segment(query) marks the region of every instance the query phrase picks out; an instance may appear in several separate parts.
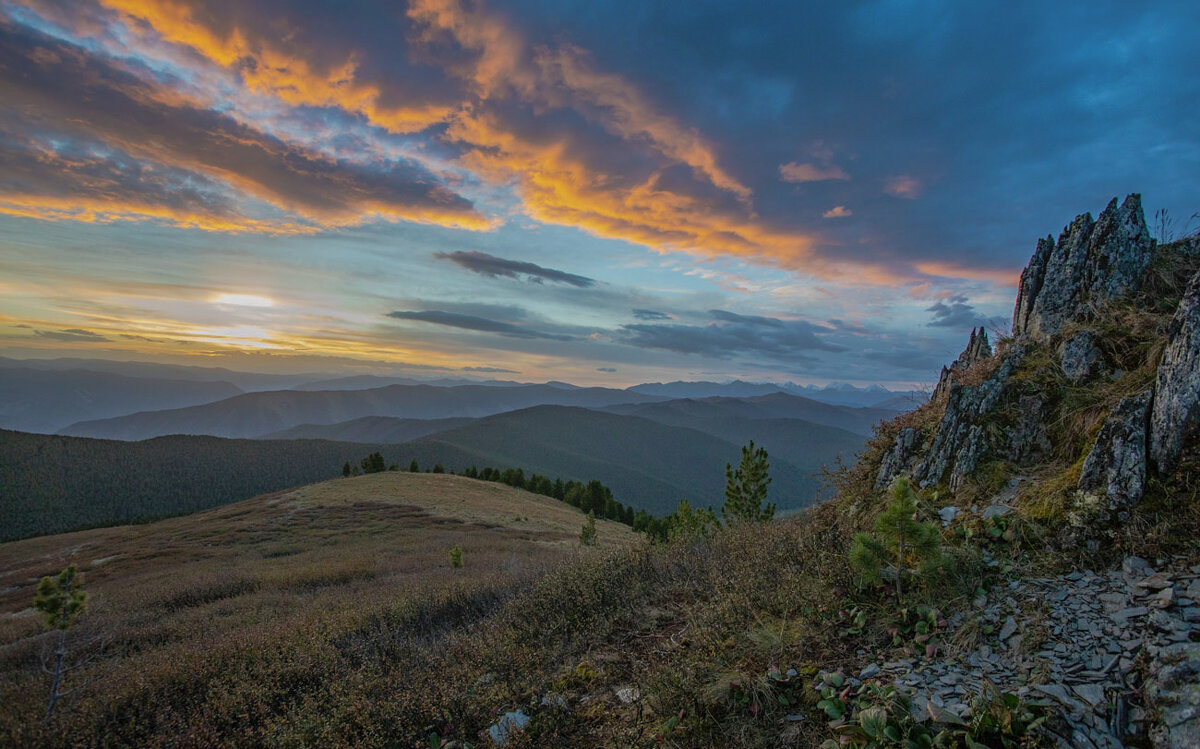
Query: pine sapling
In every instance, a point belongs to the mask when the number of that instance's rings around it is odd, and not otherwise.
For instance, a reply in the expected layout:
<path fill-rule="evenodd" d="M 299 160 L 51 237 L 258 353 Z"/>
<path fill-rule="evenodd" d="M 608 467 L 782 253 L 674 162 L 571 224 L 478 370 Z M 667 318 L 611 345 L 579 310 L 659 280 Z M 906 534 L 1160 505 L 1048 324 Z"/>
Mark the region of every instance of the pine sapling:
<path fill-rule="evenodd" d="M 86 661 L 71 665 L 67 661 L 66 632 L 84 612 L 86 605 L 86 593 L 82 588 L 83 580 L 74 563 L 54 577 L 46 576 L 41 579 L 34 600 L 34 608 L 43 614 L 46 625 L 58 631 L 57 645 L 53 655 L 53 666 L 43 662 L 43 669 L 52 679 L 46 714 L 47 721 L 51 718 L 59 700 L 74 690 L 62 691 L 63 680 L 67 673 L 85 665 Z"/>
<path fill-rule="evenodd" d="M 901 476 L 894 481 L 890 490 L 891 500 L 874 522 L 874 534 L 862 532 L 856 534 L 849 555 L 851 564 L 860 574 L 864 581 L 876 584 L 882 582 L 882 569 L 890 563 L 895 565 L 895 593 L 898 604 L 903 595 L 903 578 L 906 572 L 920 573 L 940 557 L 939 530 L 934 524 L 917 520 L 916 495 L 907 477 Z"/>
<path fill-rule="evenodd" d="M 580 544 L 584 546 L 595 546 L 597 538 L 597 529 L 594 511 L 589 510 L 586 518 L 581 529 L 580 538 Z"/>

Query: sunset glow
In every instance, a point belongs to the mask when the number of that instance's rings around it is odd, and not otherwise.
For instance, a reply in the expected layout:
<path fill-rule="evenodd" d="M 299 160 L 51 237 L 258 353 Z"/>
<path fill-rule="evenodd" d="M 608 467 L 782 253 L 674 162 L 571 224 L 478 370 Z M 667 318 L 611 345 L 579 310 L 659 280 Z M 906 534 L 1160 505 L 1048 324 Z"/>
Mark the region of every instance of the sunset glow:
<path fill-rule="evenodd" d="M 1200 149 L 1193 131 L 1196 49 L 1178 24 L 1114 3 L 1092 14 L 1065 3 L 998 19 L 986 9 L 874 3 L 820 9 L 699 3 L 666 10 L 590 7 L 586 23 L 571 3 L 426 1 L 356 6 L 157 0 L 0 0 L 0 276 L 0 347 L 8 357 L 99 357 L 327 371 L 483 376 L 620 385 L 647 379 L 724 379 L 919 383 L 955 356 L 972 326 L 1007 328 L 1012 289 L 1038 235 L 1056 234 L 1075 210 L 1137 189 L 1151 212 L 1190 215 Z M 1058 28 L 1078 28 L 1090 43 L 1065 52 Z M 1151 103 L 1160 110 L 1152 125 L 1135 115 Z M 1170 13 L 1194 17 L 1195 9 L 1178 2 Z"/>

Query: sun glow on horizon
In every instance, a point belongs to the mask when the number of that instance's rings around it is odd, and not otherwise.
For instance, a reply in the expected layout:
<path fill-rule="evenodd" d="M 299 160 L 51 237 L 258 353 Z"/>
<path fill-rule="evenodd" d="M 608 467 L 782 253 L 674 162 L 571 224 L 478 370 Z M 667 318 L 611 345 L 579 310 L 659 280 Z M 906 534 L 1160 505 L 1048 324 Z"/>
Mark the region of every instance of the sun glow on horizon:
<path fill-rule="evenodd" d="M 274 300 L 267 297 L 247 294 L 227 293 L 222 293 L 213 297 L 211 301 L 216 304 L 250 307 L 270 308 L 275 305 Z"/>

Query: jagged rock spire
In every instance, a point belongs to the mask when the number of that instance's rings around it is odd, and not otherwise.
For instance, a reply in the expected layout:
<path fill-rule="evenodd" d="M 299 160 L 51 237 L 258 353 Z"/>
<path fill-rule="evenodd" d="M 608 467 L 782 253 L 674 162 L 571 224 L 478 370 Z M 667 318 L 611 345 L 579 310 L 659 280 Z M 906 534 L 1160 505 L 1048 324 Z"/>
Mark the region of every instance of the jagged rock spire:
<path fill-rule="evenodd" d="M 968 345 L 955 361 L 948 368 L 943 366 L 939 380 L 931 397 L 936 399 L 948 392 L 954 373 L 968 368 L 977 362 L 990 357 L 993 353 L 985 328 L 981 326 L 972 329 Z"/>
<path fill-rule="evenodd" d="M 1155 242 L 1150 236 L 1145 220 L 1139 194 L 1133 193 L 1119 206 L 1115 197 L 1095 221 L 1090 214 L 1079 215 L 1063 231 L 1056 242 L 1050 237 L 1039 239 L 1033 256 L 1022 274 L 1014 312 L 1013 333 L 1015 337 L 1044 338 L 1052 336 L 1068 321 L 1078 318 L 1093 304 L 1121 296 L 1138 285 L 1154 254 Z"/>

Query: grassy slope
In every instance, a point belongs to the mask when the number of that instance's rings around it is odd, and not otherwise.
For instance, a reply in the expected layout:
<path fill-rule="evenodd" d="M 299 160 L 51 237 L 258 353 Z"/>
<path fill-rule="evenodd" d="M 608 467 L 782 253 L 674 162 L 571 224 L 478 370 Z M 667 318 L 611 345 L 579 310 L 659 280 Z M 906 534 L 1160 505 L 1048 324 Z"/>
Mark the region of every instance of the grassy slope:
<path fill-rule="evenodd" d="M 526 588 L 545 571 L 579 558 L 580 511 L 554 500 L 496 484 L 447 475 L 387 473 L 332 481 L 152 524 L 92 530 L 0 544 L 0 742 L 6 746 L 58 740 L 38 733 L 44 683 L 35 658 L 44 638 L 30 607 L 37 579 L 74 561 L 85 574 L 92 605 L 87 625 L 115 635 L 114 651 L 123 654 L 104 669 L 103 685 L 74 700 L 60 716 L 54 732 L 77 730 L 91 742 L 144 743 L 154 737 L 194 744 L 282 729 L 280 723 L 294 708 L 310 716 L 330 677 L 352 673 L 377 636 L 435 641 L 449 624 L 487 615 Z M 622 525 L 599 520 L 599 547 L 584 556 L 641 545 L 640 537 Z M 456 543 L 464 549 L 466 565 L 461 571 L 448 568 L 448 549 Z"/>

